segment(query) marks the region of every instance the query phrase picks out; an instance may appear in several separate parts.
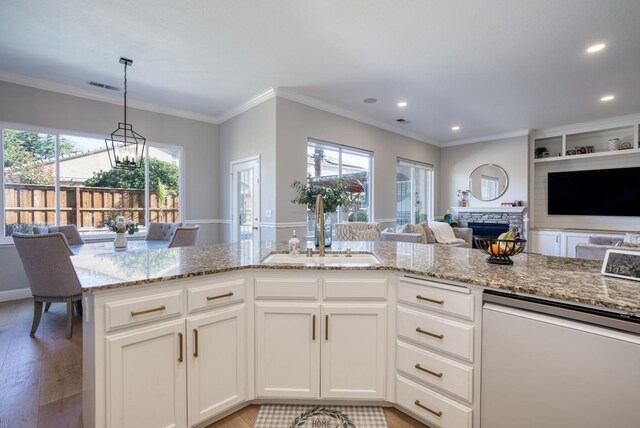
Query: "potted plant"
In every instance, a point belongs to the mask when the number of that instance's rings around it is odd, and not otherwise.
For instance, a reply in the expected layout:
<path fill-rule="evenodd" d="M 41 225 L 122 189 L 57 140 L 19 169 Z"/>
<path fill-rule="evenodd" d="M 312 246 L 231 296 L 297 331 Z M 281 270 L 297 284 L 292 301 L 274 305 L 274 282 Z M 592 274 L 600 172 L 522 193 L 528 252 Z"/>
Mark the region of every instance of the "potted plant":
<path fill-rule="evenodd" d="M 325 223 L 325 246 L 331 246 L 331 240 L 332 230 L 329 218 L 329 214 L 337 211 L 340 206 L 350 206 L 350 201 L 343 187 L 343 182 L 341 178 L 335 179 L 313 179 L 309 176 L 307 182 L 303 183 L 297 180 L 292 183 L 291 187 L 296 191 L 296 196 L 290 201 L 295 204 L 306 205 L 310 211 L 315 212 L 316 199 L 319 194 L 322 198 L 324 203 Z M 318 237 L 319 231 L 317 227 L 315 228 L 316 246 L 319 246 Z"/>
<path fill-rule="evenodd" d="M 540 146 L 542 147 L 537 147 L 535 150 L 535 158 L 540 159 L 538 158 L 548 157 L 549 155 L 548 149 L 544 146 Z"/>
<path fill-rule="evenodd" d="M 124 216 L 118 216 L 114 219 L 110 219 L 104 224 L 110 230 L 116 233 L 116 238 L 114 241 L 114 248 L 127 248 L 127 240 L 125 236 L 125 232 L 131 235 L 139 231 L 138 224 L 130 220 L 126 220 Z"/>

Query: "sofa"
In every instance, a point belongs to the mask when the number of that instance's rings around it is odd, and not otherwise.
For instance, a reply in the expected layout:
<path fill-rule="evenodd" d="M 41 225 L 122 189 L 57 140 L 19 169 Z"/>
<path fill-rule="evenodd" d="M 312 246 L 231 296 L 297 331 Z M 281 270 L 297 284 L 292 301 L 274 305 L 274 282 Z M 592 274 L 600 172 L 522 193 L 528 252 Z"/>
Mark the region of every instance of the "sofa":
<path fill-rule="evenodd" d="M 423 223 L 418 225 L 411 225 L 410 229 L 420 231 L 414 232 L 401 232 L 386 230 L 381 233 L 380 238 L 383 241 L 391 241 L 402 242 L 419 243 L 432 244 L 471 248 L 473 240 L 473 232 L 471 228 L 465 228 L 453 227 L 454 234 L 457 238 L 464 239 L 465 243 L 445 244 L 438 244 L 433 233 L 429 228 L 427 223 Z"/>
<path fill-rule="evenodd" d="M 380 241 L 381 227 L 380 223 L 375 222 L 371 223 L 363 222 L 350 222 L 348 223 L 340 223 L 335 225 L 335 239 L 338 241 Z"/>
<path fill-rule="evenodd" d="M 575 248 L 576 252 L 576 258 L 603 261 L 607 250 L 611 249 L 636 251 L 640 251 L 640 248 L 620 246 L 624 238 L 619 237 L 599 236 L 589 237 L 588 243 L 577 244 Z"/>

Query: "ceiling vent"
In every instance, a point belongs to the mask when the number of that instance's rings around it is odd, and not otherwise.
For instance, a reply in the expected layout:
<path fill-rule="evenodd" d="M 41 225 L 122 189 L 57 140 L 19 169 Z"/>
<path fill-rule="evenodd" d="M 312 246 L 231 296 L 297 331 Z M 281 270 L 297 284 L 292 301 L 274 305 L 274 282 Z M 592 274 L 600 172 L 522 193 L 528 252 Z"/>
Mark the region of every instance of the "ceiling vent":
<path fill-rule="evenodd" d="M 412 122 L 410 121 L 409 121 L 403 118 L 401 118 L 396 120 L 397 122 L 403 124 L 408 124 Z"/>
<path fill-rule="evenodd" d="M 89 85 L 105 89 L 113 91 L 118 91 L 121 89 L 120 88 L 106 84 L 101 83 L 93 81 L 89 81 L 88 83 Z"/>

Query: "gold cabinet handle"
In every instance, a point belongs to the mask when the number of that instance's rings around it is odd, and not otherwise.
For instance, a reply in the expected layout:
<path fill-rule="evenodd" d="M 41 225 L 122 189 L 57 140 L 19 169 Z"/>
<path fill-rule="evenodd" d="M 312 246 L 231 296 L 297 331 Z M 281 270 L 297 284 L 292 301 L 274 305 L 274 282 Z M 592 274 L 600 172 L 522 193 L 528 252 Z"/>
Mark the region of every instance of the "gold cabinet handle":
<path fill-rule="evenodd" d="M 329 315 L 325 315 L 325 340 L 328 341 L 329 339 Z"/>
<path fill-rule="evenodd" d="M 131 311 L 131 316 L 137 316 L 151 313 L 156 312 L 162 311 L 166 309 L 165 305 L 161 305 L 161 306 L 154 308 L 149 309 L 140 311 Z"/>
<path fill-rule="evenodd" d="M 179 343 L 179 355 L 178 362 L 183 362 L 183 335 L 182 333 L 178 333 Z"/>
<path fill-rule="evenodd" d="M 312 340 L 315 341 L 316 339 L 316 317 L 315 313 L 312 317 Z"/>
<path fill-rule="evenodd" d="M 437 334 L 433 333 L 423 330 L 419 327 L 417 327 L 416 330 L 416 332 L 423 334 L 439 339 L 443 339 L 445 335 L 441 334 Z"/>
<path fill-rule="evenodd" d="M 416 363 L 415 366 L 415 368 L 431 375 L 436 377 L 440 378 L 444 375 L 443 374 L 442 372 L 438 373 L 424 368 L 418 363 Z"/>
<path fill-rule="evenodd" d="M 419 401 L 420 400 L 416 400 L 414 404 L 419 407 L 439 417 L 442 416 L 443 412 L 441 411 L 437 411 L 433 410 L 426 406 L 422 405 Z"/>
<path fill-rule="evenodd" d="M 234 293 L 233 292 L 229 292 L 224 294 L 215 296 L 207 296 L 207 300 L 209 301 L 233 296 Z"/>
<path fill-rule="evenodd" d="M 196 359 L 198 356 L 198 351 L 199 347 L 198 342 L 198 331 L 197 329 L 193 329 L 194 337 L 194 351 L 193 355 Z"/>
<path fill-rule="evenodd" d="M 440 305 L 444 303 L 444 300 L 439 300 L 433 299 L 419 295 L 416 296 L 417 299 L 433 303 L 437 304 L 441 304 Z"/>

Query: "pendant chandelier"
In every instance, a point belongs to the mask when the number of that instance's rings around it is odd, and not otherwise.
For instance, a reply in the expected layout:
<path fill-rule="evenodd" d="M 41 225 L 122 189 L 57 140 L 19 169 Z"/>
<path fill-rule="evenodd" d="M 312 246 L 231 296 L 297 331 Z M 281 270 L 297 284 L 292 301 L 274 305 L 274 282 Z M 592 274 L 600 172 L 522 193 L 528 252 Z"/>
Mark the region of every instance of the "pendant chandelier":
<path fill-rule="evenodd" d="M 146 139 L 142 136 L 134 131 L 131 124 L 127 123 L 127 67 L 132 65 L 132 60 L 124 58 L 120 58 L 120 64 L 124 64 L 124 122 L 119 122 L 118 127 L 109 137 L 105 138 L 105 141 L 112 168 L 136 169 L 142 167 L 144 156 L 144 151 Z"/>

